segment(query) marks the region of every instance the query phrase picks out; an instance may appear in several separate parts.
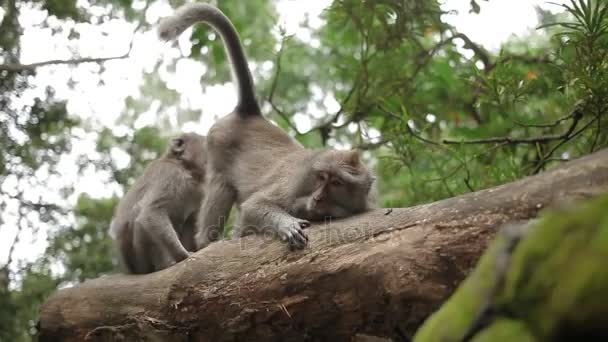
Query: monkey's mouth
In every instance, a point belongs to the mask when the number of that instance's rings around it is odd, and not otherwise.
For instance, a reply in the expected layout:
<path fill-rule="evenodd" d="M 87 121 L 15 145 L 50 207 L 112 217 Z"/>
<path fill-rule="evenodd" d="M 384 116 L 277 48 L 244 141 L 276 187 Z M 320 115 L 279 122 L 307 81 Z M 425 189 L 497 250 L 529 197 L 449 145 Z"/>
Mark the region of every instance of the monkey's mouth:
<path fill-rule="evenodd" d="M 341 207 L 330 201 L 324 200 L 319 201 L 312 198 L 308 202 L 307 209 L 309 212 L 315 215 L 336 217 L 340 217 Z"/>

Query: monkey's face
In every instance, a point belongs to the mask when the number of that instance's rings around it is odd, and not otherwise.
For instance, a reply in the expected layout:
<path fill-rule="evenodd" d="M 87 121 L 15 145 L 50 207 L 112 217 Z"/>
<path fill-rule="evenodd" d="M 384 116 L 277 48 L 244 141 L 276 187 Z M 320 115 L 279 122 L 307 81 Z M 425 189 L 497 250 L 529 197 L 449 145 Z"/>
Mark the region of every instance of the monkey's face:
<path fill-rule="evenodd" d="M 173 156 L 181 161 L 188 167 L 203 171 L 206 163 L 206 141 L 205 137 L 194 133 L 186 133 L 172 139 L 171 142 L 170 151 Z"/>
<path fill-rule="evenodd" d="M 339 218 L 363 211 L 367 208 L 370 189 L 374 179 L 371 174 L 367 169 L 360 161 L 357 151 L 336 151 L 330 150 L 320 157 L 318 161 L 313 167 L 313 171 L 315 178 L 314 184 L 314 189 L 307 203 L 307 209 L 311 212 L 323 217 L 328 216 Z"/>

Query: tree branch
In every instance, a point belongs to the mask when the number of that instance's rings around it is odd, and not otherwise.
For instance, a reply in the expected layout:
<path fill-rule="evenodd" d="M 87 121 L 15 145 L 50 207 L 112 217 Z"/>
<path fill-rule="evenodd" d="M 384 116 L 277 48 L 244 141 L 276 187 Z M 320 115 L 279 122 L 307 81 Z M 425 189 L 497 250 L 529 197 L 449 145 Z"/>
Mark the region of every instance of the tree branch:
<path fill-rule="evenodd" d="M 309 229 L 310 246 L 303 251 L 291 252 L 280 242 L 260 236 L 250 236 L 239 240 L 217 242 L 198 252 L 188 259 L 160 272 L 140 276 L 109 275 L 58 291 L 40 308 L 40 341 L 90 341 L 154 339 L 175 341 L 190 340 L 246 340 L 250 341 L 323 340 L 350 340 L 359 333 L 402 340 L 411 338 L 421 322 L 436 310 L 468 273 L 502 224 L 512 220 L 525 220 L 535 217 L 540 209 L 560 202 L 589 197 L 608 191 L 608 149 L 562 165 L 553 170 L 515 182 L 437 202 L 410 208 L 372 211 L 366 214 L 314 226 Z"/>

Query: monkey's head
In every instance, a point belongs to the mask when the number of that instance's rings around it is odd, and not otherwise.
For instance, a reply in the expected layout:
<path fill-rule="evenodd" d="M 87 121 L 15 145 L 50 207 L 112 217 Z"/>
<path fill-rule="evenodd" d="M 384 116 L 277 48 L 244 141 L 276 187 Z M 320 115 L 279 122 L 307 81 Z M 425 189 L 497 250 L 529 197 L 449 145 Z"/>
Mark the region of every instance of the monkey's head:
<path fill-rule="evenodd" d="M 307 204 L 307 210 L 322 217 L 327 216 L 338 218 L 362 212 L 369 208 L 373 205 L 375 195 L 373 189 L 375 178 L 367 167 L 361 162 L 359 152 L 355 150 L 346 151 L 328 150 L 319 154 L 312 166 L 313 190 Z"/>
<path fill-rule="evenodd" d="M 170 145 L 166 154 L 171 158 L 179 160 L 187 168 L 199 171 L 203 171 L 206 163 L 206 137 L 194 133 L 185 133 L 170 139 Z"/>

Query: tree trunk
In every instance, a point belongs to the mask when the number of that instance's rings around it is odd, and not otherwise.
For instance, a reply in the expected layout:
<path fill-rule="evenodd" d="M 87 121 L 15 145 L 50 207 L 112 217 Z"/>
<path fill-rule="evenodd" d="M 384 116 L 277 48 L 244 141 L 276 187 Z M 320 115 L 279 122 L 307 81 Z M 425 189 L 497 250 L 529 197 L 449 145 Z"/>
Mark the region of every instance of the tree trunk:
<path fill-rule="evenodd" d="M 608 150 L 604 150 L 539 175 L 501 186 L 429 204 L 403 209 L 379 209 L 363 215 L 311 227 L 308 231 L 310 246 L 304 250 L 292 252 L 282 243 L 266 237 L 254 236 L 235 241 L 218 242 L 198 252 L 192 257 L 168 269 L 148 275 L 110 275 L 59 291 L 50 297 L 41 309 L 39 326 L 41 341 L 121 340 L 212 341 L 264 341 L 371 340 L 366 335 L 389 337 L 396 341 L 408 341 L 424 319 L 443 302 L 470 271 L 500 226 L 506 221 L 525 220 L 536 216 L 539 210 L 556 203 L 591 196 L 608 191 Z"/>

